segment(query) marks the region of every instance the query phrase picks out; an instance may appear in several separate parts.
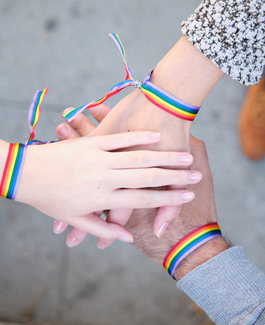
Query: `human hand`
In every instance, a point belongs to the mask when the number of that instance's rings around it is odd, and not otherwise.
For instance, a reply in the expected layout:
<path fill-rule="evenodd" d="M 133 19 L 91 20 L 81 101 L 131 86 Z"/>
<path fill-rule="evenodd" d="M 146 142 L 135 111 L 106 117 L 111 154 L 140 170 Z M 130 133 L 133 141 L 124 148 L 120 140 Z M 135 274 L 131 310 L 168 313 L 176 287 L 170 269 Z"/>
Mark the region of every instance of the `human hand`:
<path fill-rule="evenodd" d="M 100 136 L 92 136 L 44 145 L 29 147 L 19 188 L 16 199 L 21 202 L 32 205 L 45 214 L 68 223 L 102 238 L 109 239 L 122 238 L 126 241 L 133 241 L 132 236 L 119 226 L 111 223 L 106 223 L 92 212 L 102 210 L 121 208 L 145 208 L 161 206 L 170 204 L 177 205 L 190 201 L 194 195 L 188 191 L 178 190 L 164 191 L 160 194 L 155 190 L 145 189 L 143 188 L 158 187 L 170 184 L 177 184 L 186 185 L 190 172 L 158 168 L 162 166 L 172 167 L 181 165 L 180 160 L 181 155 L 173 152 L 166 153 L 149 151 L 117 152 L 109 152 L 111 151 L 137 145 L 153 143 L 160 141 L 160 134 L 152 132 L 133 132 L 116 135 Z"/>
<path fill-rule="evenodd" d="M 77 133 L 74 132 L 73 129 L 75 130 L 82 136 L 92 131 L 96 127 L 83 115 L 78 115 L 74 120 L 70 122 L 71 127 L 66 124 L 62 124 L 58 126 L 56 132 L 59 139 L 63 140 L 65 139 L 78 137 Z M 86 237 L 86 233 L 77 229 L 73 228 L 70 232 L 67 238 L 67 244 L 70 246 L 75 246 L 82 241 Z M 91 110 L 92 114 L 100 123 L 104 117 L 109 113 L 110 109 L 105 105 L 100 105 L 100 107 L 95 110 Z M 120 209 L 119 210 L 115 209 L 116 217 L 119 212 L 119 222 L 125 225 L 130 215 L 131 214 L 124 214 L 124 210 Z M 59 221 L 55 221 L 54 226 L 54 231 L 57 233 L 61 233 L 67 228 L 67 224 Z M 185 158 L 189 157 L 189 154 L 185 154 Z M 194 171 L 184 171 L 190 173 L 196 172 Z M 189 164 L 187 162 L 184 166 Z M 178 184 L 182 187 L 183 185 Z"/>
<path fill-rule="evenodd" d="M 119 102 L 91 134 L 112 134 L 118 132 L 129 132 L 137 130 L 160 130 L 162 135 L 161 144 L 154 145 L 154 144 L 146 146 L 145 149 L 152 150 L 165 151 L 170 150 L 187 152 L 191 151 L 189 143 L 191 122 L 179 119 L 165 112 L 147 100 L 141 90 L 137 89 Z M 182 206 L 181 205 L 173 207 L 171 206 L 166 206 L 159 209 L 153 224 L 153 230 L 157 237 L 161 237 L 166 229 L 167 225 L 180 213 Z M 131 210 L 124 210 L 119 209 L 110 211 L 107 217 L 107 221 L 121 224 L 123 227 L 133 211 Z M 99 238 L 98 241 L 98 247 L 102 249 L 107 247 L 113 242 Z M 140 148 L 136 146 L 131 149 L 137 150 Z M 199 181 L 201 177 L 196 180 Z"/>
<path fill-rule="evenodd" d="M 134 236 L 134 246 L 156 262 L 163 266 L 163 261 L 170 250 L 178 241 L 193 230 L 205 224 L 212 222 L 217 222 L 217 218 L 215 205 L 213 185 L 213 180 L 207 156 L 205 144 L 201 141 L 191 136 L 191 152 L 194 158 L 192 168 L 196 168 L 202 172 L 204 177 L 199 184 L 187 186 L 191 190 L 195 192 L 195 199 L 188 204 L 184 205 L 180 215 L 174 219 L 167 229 L 163 237 L 159 239 L 155 236 L 151 230 L 151 226 L 156 214 L 156 209 L 149 210 L 147 214 L 139 210 L 134 211 L 126 225 L 126 229 L 130 231 Z M 223 238 L 219 237 L 211 240 L 195 250 L 182 261 L 177 268 L 175 273 L 175 277 L 178 281 L 184 276 L 195 268 L 226 249 L 230 247 Z"/>

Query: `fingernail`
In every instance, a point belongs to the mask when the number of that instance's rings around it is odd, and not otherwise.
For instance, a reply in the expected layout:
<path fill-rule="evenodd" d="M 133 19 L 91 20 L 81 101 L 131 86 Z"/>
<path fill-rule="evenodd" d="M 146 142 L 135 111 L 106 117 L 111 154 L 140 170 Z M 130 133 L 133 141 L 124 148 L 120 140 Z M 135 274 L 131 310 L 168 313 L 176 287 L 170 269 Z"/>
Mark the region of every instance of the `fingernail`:
<path fill-rule="evenodd" d="M 89 109 L 92 115 L 95 116 L 99 113 L 99 107 L 97 106 L 93 107 L 92 107 Z"/>
<path fill-rule="evenodd" d="M 97 243 L 97 247 L 100 249 L 104 249 L 108 246 L 103 242 L 99 241 Z"/>
<path fill-rule="evenodd" d="M 162 225 L 159 229 L 157 233 L 157 237 L 160 238 L 161 238 L 167 228 L 169 224 L 167 223 L 166 223 L 162 224 Z"/>
<path fill-rule="evenodd" d="M 179 161 L 183 163 L 192 163 L 193 159 L 193 157 L 189 154 L 180 154 L 179 157 Z"/>
<path fill-rule="evenodd" d="M 54 222 L 53 229 L 54 233 L 56 234 L 60 234 L 62 231 L 63 225 L 64 225 L 61 221 L 57 220 Z"/>
<path fill-rule="evenodd" d="M 66 137 L 69 132 L 69 130 L 67 126 L 63 124 L 57 129 L 57 132 L 58 136 L 62 138 Z"/>
<path fill-rule="evenodd" d="M 124 236 L 119 236 L 118 240 L 119 238 L 119 240 L 124 242 L 133 243 L 134 239 L 133 241 L 133 238 Z"/>
<path fill-rule="evenodd" d="M 186 192 L 182 193 L 181 197 L 184 202 L 188 202 L 192 200 L 193 198 L 194 200 L 195 194 L 192 192 Z"/>
<path fill-rule="evenodd" d="M 66 108 L 63 112 L 63 115 L 67 113 L 68 112 L 74 108 L 68 107 L 70 108 Z"/>
<path fill-rule="evenodd" d="M 199 182 L 202 178 L 202 173 L 195 171 L 190 171 L 189 175 L 189 179 L 194 182 Z"/>
<path fill-rule="evenodd" d="M 66 245 L 69 247 L 73 247 L 77 245 L 78 243 L 77 244 L 77 240 L 73 235 L 69 234 L 71 235 L 68 235 L 66 241 Z"/>
<path fill-rule="evenodd" d="M 153 133 L 149 133 L 149 138 L 152 139 L 160 139 L 161 138 L 161 134 L 157 132 L 151 132 Z"/>

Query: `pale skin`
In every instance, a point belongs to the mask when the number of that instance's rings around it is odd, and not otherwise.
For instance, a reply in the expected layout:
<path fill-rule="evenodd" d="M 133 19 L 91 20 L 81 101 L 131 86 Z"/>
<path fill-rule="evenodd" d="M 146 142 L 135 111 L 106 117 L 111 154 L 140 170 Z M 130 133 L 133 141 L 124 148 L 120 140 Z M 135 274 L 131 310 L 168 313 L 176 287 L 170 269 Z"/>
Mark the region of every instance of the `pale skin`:
<path fill-rule="evenodd" d="M 185 186 L 190 183 L 197 183 L 201 178 L 201 172 L 182 170 L 172 170 L 173 167 L 181 167 L 190 166 L 193 157 L 188 153 L 164 152 L 157 152 L 144 150 L 128 152 L 111 152 L 115 150 L 155 143 L 160 141 L 161 136 L 158 132 L 141 132 L 121 133 L 116 135 L 88 136 L 73 140 L 37 146 L 28 146 L 26 158 L 16 197 L 16 201 L 28 204 L 48 215 L 70 225 L 101 238 L 108 240 L 118 239 L 127 242 L 133 242 L 133 236 L 125 229 L 121 225 L 103 221 L 95 212 L 101 210 L 123 208 L 146 208 L 162 206 L 170 204 L 177 205 L 188 202 L 194 198 L 194 194 L 190 191 L 177 189 L 164 191 L 162 195 L 155 190 L 150 189 L 154 187 L 175 184 Z M 0 171 L 2 174 L 9 146 L 8 142 L 0 141 Z"/>
<path fill-rule="evenodd" d="M 137 89 L 117 104 L 95 130 L 91 134 L 109 134 L 140 130 L 146 130 L 160 132 L 163 137 L 159 143 L 146 146 L 144 148 L 152 150 L 158 150 L 162 151 L 169 150 L 190 152 L 190 130 L 192 122 L 180 119 L 165 112 L 148 101 L 141 90 Z M 162 60 L 157 65 L 152 75 L 151 82 L 176 97 L 185 102 L 195 106 L 201 106 L 203 102 L 209 93 L 223 76 L 225 74 L 217 67 L 189 42 L 187 38 L 183 36 Z M 168 207 L 160 208 L 154 222 L 153 231 L 159 237 L 161 237 L 172 220 L 179 214 L 181 207 Z M 130 216 L 132 210 L 119 210 L 110 212 L 107 220 L 125 225 Z M 110 245 L 112 241 L 98 239 L 98 247 L 104 248 Z M 96 110 L 94 107 L 94 113 L 91 109 L 92 114 L 96 115 Z M 138 150 L 137 145 L 133 149 Z"/>
<path fill-rule="evenodd" d="M 193 230 L 205 224 L 212 222 L 217 222 L 217 217 L 215 205 L 212 174 L 210 168 L 205 145 L 203 142 L 191 136 L 191 152 L 194 158 L 191 168 L 201 171 L 204 176 L 201 182 L 195 185 L 189 185 L 188 188 L 196 194 L 195 199 L 184 206 L 180 214 L 173 220 L 162 238 L 158 238 L 152 231 L 152 226 L 158 209 L 149 209 L 147 213 L 143 210 L 139 212 L 135 210 L 132 214 L 125 227 L 128 230 L 134 235 L 134 246 L 157 263 L 162 266 L 164 258 L 173 246 L 182 238 Z M 198 248 L 183 260 L 177 268 L 174 277 L 179 280 L 191 271 L 197 267 L 230 247 L 223 238 L 215 238 Z M 71 122 L 71 126 L 81 135 L 83 132 L 92 131 L 93 126 L 89 120 L 81 114 L 75 122 Z M 86 237 L 86 233 L 75 228 L 73 228 L 70 232 L 67 238 L 67 245 L 72 246 L 79 243 Z M 57 129 L 57 134 L 61 139 L 74 138 L 78 136 L 68 125 L 60 125 Z M 66 229 L 67 225 L 55 221 L 54 228 L 57 232 L 61 232 Z M 109 109 L 105 106 L 100 106 L 98 113 L 101 121 L 102 116 L 107 113 Z"/>

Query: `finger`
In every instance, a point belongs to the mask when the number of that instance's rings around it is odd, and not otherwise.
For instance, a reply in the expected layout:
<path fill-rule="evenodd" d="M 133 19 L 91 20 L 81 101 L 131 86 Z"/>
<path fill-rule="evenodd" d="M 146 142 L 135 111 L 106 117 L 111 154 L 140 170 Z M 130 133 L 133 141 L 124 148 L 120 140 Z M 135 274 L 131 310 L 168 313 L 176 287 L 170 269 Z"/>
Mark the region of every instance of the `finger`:
<path fill-rule="evenodd" d="M 138 168 L 147 167 L 162 166 L 173 167 L 188 166 L 192 164 L 193 158 L 191 154 L 187 153 L 170 152 L 140 150 L 136 151 L 132 151 L 120 152 L 111 153 L 111 163 L 109 167 L 114 169 L 127 168 Z"/>
<path fill-rule="evenodd" d="M 66 140 L 78 138 L 79 136 L 70 126 L 64 123 L 63 123 L 59 125 L 58 125 L 56 129 L 56 135 L 60 141 L 65 140 Z"/>
<path fill-rule="evenodd" d="M 176 207 L 170 206 L 160 207 L 157 212 L 153 225 L 153 230 L 155 235 L 159 238 L 161 238 L 169 225 L 172 222 L 174 218 L 180 214 L 182 207 L 182 205 L 178 206 L 174 206 Z"/>
<path fill-rule="evenodd" d="M 100 123 L 106 116 L 111 110 L 111 108 L 104 104 L 102 104 L 97 106 L 96 106 L 89 109 L 92 116 Z"/>
<path fill-rule="evenodd" d="M 195 184 L 201 181 L 202 175 L 199 171 L 189 170 L 174 170 L 159 168 L 145 168 L 143 169 L 135 169 L 129 170 L 125 169 L 112 171 L 113 184 L 117 188 L 135 188 L 154 187 L 158 187 L 162 186 L 171 185 L 185 186 L 189 184 Z"/>
<path fill-rule="evenodd" d="M 133 238 L 132 234 L 125 229 L 119 225 L 106 222 L 99 217 L 94 213 L 90 213 L 89 215 L 77 217 L 72 224 L 76 228 L 84 231 L 97 237 L 105 239 L 118 239 L 125 242 L 133 243 Z"/>
<path fill-rule="evenodd" d="M 69 247 L 73 247 L 78 245 L 85 239 L 88 234 L 87 232 L 80 230 L 74 227 L 73 226 L 67 237 L 66 241 L 66 245 Z M 95 214 L 100 217 L 103 212 L 104 211 L 96 211 Z"/>
<path fill-rule="evenodd" d="M 79 114 L 70 122 L 69 123 L 69 124 L 81 137 L 84 136 L 88 135 L 90 133 L 96 128 L 94 124 L 84 115 L 83 114 Z M 74 108 L 68 108 L 62 113 L 64 114 Z"/>
<path fill-rule="evenodd" d="M 109 222 L 113 223 L 118 224 L 124 227 L 130 217 L 133 210 L 134 209 L 112 209 L 114 210 L 110 210 L 106 221 Z M 97 243 L 98 248 L 103 249 L 109 246 L 113 243 L 113 240 L 108 240 L 100 238 L 98 238 Z"/>
<path fill-rule="evenodd" d="M 64 232 L 67 229 L 68 225 L 67 223 L 57 220 L 55 220 L 53 224 L 53 230 L 55 234 L 59 234 Z"/>
<path fill-rule="evenodd" d="M 185 190 L 166 190 L 162 191 L 142 190 L 122 189 L 124 190 L 116 190 L 112 195 L 110 199 L 110 209 L 113 209 L 117 207 L 126 208 L 134 208 L 138 209 L 143 208 L 155 208 L 163 206 L 178 206 L 185 203 L 189 202 L 194 199 L 195 195 L 193 192 Z"/>
<path fill-rule="evenodd" d="M 139 132 L 133 132 L 121 133 L 109 135 L 100 136 L 98 142 L 98 144 L 102 150 L 113 150 L 118 149 L 125 148 L 136 145 L 156 143 L 161 140 L 161 134 L 156 132 L 141 131 Z"/>
<path fill-rule="evenodd" d="M 73 247 L 78 245 L 85 239 L 88 234 L 88 233 L 82 230 L 76 229 L 78 228 L 73 227 L 69 233 L 66 239 L 66 245 L 69 247 Z"/>

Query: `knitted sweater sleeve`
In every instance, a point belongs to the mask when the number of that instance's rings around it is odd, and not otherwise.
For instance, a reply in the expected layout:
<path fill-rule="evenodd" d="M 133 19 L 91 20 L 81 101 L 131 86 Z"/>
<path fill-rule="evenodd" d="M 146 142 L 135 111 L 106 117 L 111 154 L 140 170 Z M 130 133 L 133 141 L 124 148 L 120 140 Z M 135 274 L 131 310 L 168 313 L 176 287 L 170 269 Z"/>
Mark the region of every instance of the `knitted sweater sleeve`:
<path fill-rule="evenodd" d="M 234 79 L 245 85 L 257 84 L 262 74 L 265 63 L 265 2 L 262 0 L 203 0 L 194 13 L 181 23 L 182 32 L 192 43 L 197 48 L 225 73 L 229 75 Z"/>

